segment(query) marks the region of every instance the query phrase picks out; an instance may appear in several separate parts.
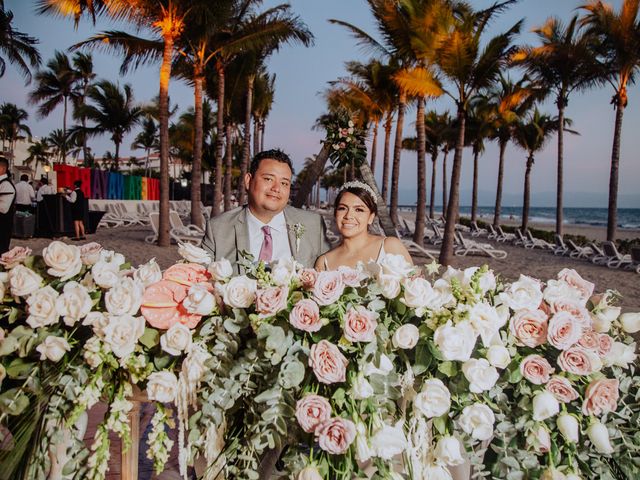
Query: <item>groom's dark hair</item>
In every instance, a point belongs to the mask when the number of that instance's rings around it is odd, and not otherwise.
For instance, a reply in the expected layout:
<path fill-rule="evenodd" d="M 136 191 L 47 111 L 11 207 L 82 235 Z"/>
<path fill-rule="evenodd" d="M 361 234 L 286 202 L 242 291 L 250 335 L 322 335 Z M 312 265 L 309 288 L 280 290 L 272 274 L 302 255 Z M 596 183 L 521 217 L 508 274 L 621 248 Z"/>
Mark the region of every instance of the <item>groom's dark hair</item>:
<path fill-rule="evenodd" d="M 257 171 L 262 160 L 269 159 L 277 161 L 282 163 L 286 163 L 290 169 L 293 176 L 294 171 L 290 157 L 280 149 L 272 149 L 259 152 L 253 158 L 251 163 L 249 173 L 254 176 Z"/>

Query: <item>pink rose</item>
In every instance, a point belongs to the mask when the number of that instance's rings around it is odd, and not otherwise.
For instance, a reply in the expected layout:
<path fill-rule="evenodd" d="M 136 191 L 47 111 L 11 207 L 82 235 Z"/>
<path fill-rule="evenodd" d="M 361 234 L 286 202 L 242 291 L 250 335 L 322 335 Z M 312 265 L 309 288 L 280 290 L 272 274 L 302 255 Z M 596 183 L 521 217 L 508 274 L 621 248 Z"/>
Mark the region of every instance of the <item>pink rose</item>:
<path fill-rule="evenodd" d="M 590 375 L 594 370 L 595 363 L 594 354 L 583 348 L 578 346 L 574 346 L 561 352 L 557 360 L 558 365 L 563 371 L 579 375 Z"/>
<path fill-rule="evenodd" d="M 357 306 L 355 307 L 351 307 L 346 313 L 344 319 L 344 335 L 346 339 L 352 342 L 370 342 L 375 340 L 375 330 L 377 326 L 376 314 L 362 306 Z"/>
<path fill-rule="evenodd" d="M 330 384 L 340 382 L 344 382 L 346 378 L 346 369 L 349 361 L 342 355 L 337 346 L 325 340 L 321 340 L 319 343 L 315 344 L 311 347 L 309 359 L 309 364 L 312 368 L 318 380 L 323 383 Z"/>
<path fill-rule="evenodd" d="M 166 330 L 176 323 L 180 323 L 191 329 L 195 328 L 201 320 L 201 315 L 188 313 L 181 302 L 187 297 L 189 289 L 187 286 L 167 280 L 162 280 L 147 287 L 144 292 L 141 305 L 141 314 L 152 327 L 159 329 Z"/>
<path fill-rule="evenodd" d="M 27 257 L 31 255 L 32 249 L 28 247 L 17 246 L 4 253 L 0 257 L 0 265 L 4 266 L 7 270 L 12 268 L 17 265 L 22 263 Z"/>
<path fill-rule="evenodd" d="M 262 317 L 270 317 L 275 315 L 280 311 L 285 309 L 287 305 L 288 293 L 288 287 L 266 287 L 268 288 L 256 290 L 256 310 L 260 315 Z"/>
<path fill-rule="evenodd" d="M 190 286 L 196 283 L 205 283 L 210 279 L 211 275 L 203 265 L 192 263 L 180 263 L 171 266 L 164 272 L 163 277 L 164 280 L 169 280 L 183 285 Z"/>
<path fill-rule="evenodd" d="M 586 303 L 593 293 L 595 285 L 592 283 L 585 280 L 573 269 L 564 269 L 559 272 L 557 278 L 562 281 L 568 284 L 579 292 L 580 298 Z"/>
<path fill-rule="evenodd" d="M 600 333 L 598 336 L 598 345 L 597 349 L 598 351 L 598 355 L 602 357 L 606 356 L 611 350 L 613 345 L 613 341 L 612 337 L 604 333 Z"/>
<path fill-rule="evenodd" d="M 619 383 L 618 379 L 599 379 L 591 382 L 586 389 L 584 403 L 583 401 L 582 411 L 584 415 L 594 415 L 599 416 L 606 413 L 616 411 L 619 394 Z"/>
<path fill-rule="evenodd" d="M 552 313 L 557 313 L 563 311 L 571 313 L 575 320 L 583 326 L 583 328 L 592 328 L 592 321 L 588 310 L 583 306 L 570 299 L 566 299 L 562 298 L 554 301 L 550 306 Z"/>
<path fill-rule="evenodd" d="M 289 316 L 289 320 L 292 326 L 301 330 L 309 332 L 317 332 L 322 326 L 318 305 L 312 299 L 302 299 L 295 304 Z"/>
<path fill-rule="evenodd" d="M 582 335 L 582 327 L 568 311 L 560 311 L 553 316 L 549 322 L 548 326 L 547 339 L 550 344 L 560 350 L 565 350 L 578 342 Z"/>
<path fill-rule="evenodd" d="M 520 365 L 520 370 L 523 376 L 532 383 L 538 385 L 548 383 L 550 375 L 553 371 L 553 369 L 547 360 L 541 356 L 533 354 L 528 356 L 523 359 Z"/>
<path fill-rule="evenodd" d="M 515 313 L 510 323 L 510 331 L 516 338 L 520 344 L 531 347 L 542 345 L 546 342 L 547 336 L 547 324 L 548 316 L 541 310 L 532 310 L 524 309 Z"/>
<path fill-rule="evenodd" d="M 356 269 L 344 266 L 338 267 L 338 270 L 342 276 L 342 280 L 346 286 L 355 287 L 359 287 L 363 276 L 361 272 Z"/>
<path fill-rule="evenodd" d="M 564 403 L 568 403 L 578 398 L 578 392 L 573 387 L 570 381 L 565 377 L 554 375 L 548 382 L 545 387 L 548 391 L 554 395 L 557 400 Z"/>
<path fill-rule="evenodd" d="M 316 431 L 316 438 L 321 449 L 329 453 L 337 455 L 344 454 L 354 440 L 356 435 L 356 429 L 355 425 L 352 421 L 338 417 L 335 417 L 322 424 Z"/>
<path fill-rule="evenodd" d="M 303 288 L 306 290 L 313 290 L 318 274 L 318 272 L 314 269 L 307 268 L 302 270 L 299 275 L 299 278 Z"/>
<path fill-rule="evenodd" d="M 313 294 L 318 304 L 324 306 L 334 303 L 340 298 L 344 290 L 344 285 L 341 274 L 336 271 L 323 271 L 318 274 L 313 290 Z"/>
<path fill-rule="evenodd" d="M 582 335 L 578 342 L 578 345 L 584 348 L 589 350 L 593 350 L 597 351 L 599 348 L 599 334 L 591 329 L 588 329 L 583 331 Z"/>
<path fill-rule="evenodd" d="M 330 419 L 331 415 L 331 407 L 329 401 L 325 398 L 321 396 L 313 394 L 309 394 L 297 401 L 295 416 L 303 430 L 308 433 L 314 432 L 319 426 Z"/>
<path fill-rule="evenodd" d="M 100 260 L 100 253 L 103 249 L 99 243 L 94 242 L 90 242 L 80 246 L 80 252 L 81 260 L 84 265 L 93 265 Z"/>

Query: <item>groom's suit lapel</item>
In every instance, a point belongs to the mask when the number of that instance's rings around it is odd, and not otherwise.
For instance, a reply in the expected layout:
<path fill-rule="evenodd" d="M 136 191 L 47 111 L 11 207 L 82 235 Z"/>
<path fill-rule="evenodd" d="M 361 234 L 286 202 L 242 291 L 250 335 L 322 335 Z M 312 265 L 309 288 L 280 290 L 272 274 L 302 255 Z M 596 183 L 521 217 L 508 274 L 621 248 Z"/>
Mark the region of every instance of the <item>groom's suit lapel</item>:
<path fill-rule="evenodd" d="M 236 261 L 240 261 L 241 257 L 240 253 L 243 251 L 249 252 L 249 238 L 248 227 L 246 222 L 247 210 L 247 206 L 240 211 L 240 212 L 234 225 L 235 234 L 236 252 Z M 240 273 L 240 267 L 238 264 L 238 273 Z"/>
<path fill-rule="evenodd" d="M 295 234 L 292 227 L 296 222 L 297 219 L 294 210 L 286 206 L 284 213 L 290 249 L 292 256 L 295 260 L 299 260 L 298 255 L 299 254 Z"/>

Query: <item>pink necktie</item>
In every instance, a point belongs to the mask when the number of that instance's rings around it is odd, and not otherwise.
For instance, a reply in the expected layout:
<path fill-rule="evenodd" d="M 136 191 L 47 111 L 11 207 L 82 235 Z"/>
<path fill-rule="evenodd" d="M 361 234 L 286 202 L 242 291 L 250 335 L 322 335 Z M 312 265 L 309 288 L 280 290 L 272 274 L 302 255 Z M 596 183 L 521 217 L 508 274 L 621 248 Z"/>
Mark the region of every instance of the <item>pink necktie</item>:
<path fill-rule="evenodd" d="M 273 248 L 272 243 L 272 237 L 270 231 L 270 226 L 263 226 L 262 229 L 264 237 L 263 240 L 259 255 L 259 260 L 268 263 L 271 261 Z"/>

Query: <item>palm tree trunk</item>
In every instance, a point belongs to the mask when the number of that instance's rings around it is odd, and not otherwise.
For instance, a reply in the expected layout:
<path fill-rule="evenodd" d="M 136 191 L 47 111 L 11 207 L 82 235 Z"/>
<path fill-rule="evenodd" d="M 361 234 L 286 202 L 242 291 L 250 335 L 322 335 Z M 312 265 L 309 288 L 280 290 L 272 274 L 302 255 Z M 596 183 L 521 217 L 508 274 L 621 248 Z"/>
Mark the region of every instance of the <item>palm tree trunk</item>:
<path fill-rule="evenodd" d="M 226 134 L 226 148 L 225 161 L 224 186 L 224 211 L 228 211 L 232 209 L 232 205 L 231 201 L 232 195 L 232 179 L 233 157 L 232 127 L 231 120 L 228 120 L 225 126 Z"/>
<path fill-rule="evenodd" d="M 225 86 L 225 73 L 223 63 L 218 59 L 216 66 L 218 81 L 217 116 L 217 133 L 215 151 L 214 155 L 215 161 L 215 174 L 213 194 L 213 199 L 212 216 L 219 215 L 222 199 L 222 177 L 224 130 L 224 108 Z"/>
<path fill-rule="evenodd" d="M 244 177 L 247 171 L 251 155 L 251 116 L 253 100 L 253 94 L 255 75 L 250 75 L 248 79 L 245 116 L 243 148 L 243 155 L 240 167 L 240 177 L 238 183 L 238 201 L 241 206 L 245 203 L 245 192 Z"/>
<path fill-rule="evenodd" d="M 430 204 L 430 211 L 429 215 L 432 219 L 434 218 L 435 208 L 434 204 L 435 202 L 436 177 L 437 164 L 438 148 L 432 149 L 432 172 L 431 181 Z"/>
<path fill-rule="evenodd" d="M 304 180 L 301 184 L 295 197 L 293 200 L 292 205 L 297 208 L 301 208 L 305 203 L 315 184 L 317 178 L 319 178 L 323 171 L 326 163 L 329 157 L 330 147 L 328 143 L 325 143 L 316 157 L 309 171 L 309 175 Z"/>
<path fill-rule="evenodd" d="M 117 171 L 119 171 L 119 159 L 120 142 L 114 142 L 115 148 L 115 157 L 114 155 L 115 169 Z"/>
<path fill-rule="evenodd" d="M 443 196 L 442 207 L 442 216 L 446 218 L 447 204 L 447 159 L 449 151 L 448 146 L 444 151 L 443 162 L 442 185 L 442 192 Z"/>
<path fill-rule="evenodd" d="M 523 204 L 522 221 L 522 225 L 521 229 L 524 233 L 528 227 L 528 218 L 530 207 L 530 177 L 532 166 L 534 162 L 534 158 L 532 152 L 527 159 L 524 181 L 524 191 Z"/>
<path fill-rule="evenodd" d="M 379 190 L 374 176 L 369 166 L 366 162 L 363 162 L 359 168 L 362 179 L 367 184 L 373 189 L 376 196 L 378 212 L 378 217 L 382 228 L 386 236 L 397 236 L 394 224 L 391 220 L 387 206 Z"/>
<path fill-rule="evenodd" d="M 265 147 L 264 146 L 265 130 L 266 126 L 266 121 L 263 117 L 260 122 L 260 151 L 264 151 Z"/>
<path fill-rule="evenodd" d="M 501 206 L 503 185 L 504 169 L 504 159 L 507 143 L 507 141 L 501 140 L 499 143 L 499 166 L 497 184 L 494 212 L 493 226 L 496 227 L 500 225 Z"/>
<path fill-rule="evenodd" d="M 63 110 L 63 141 L 64 141 L 62 154 L 63 158 L 63 163 L 66 164 L 67 142 L 67 124 L 66 120 L 67 118 L 68 104 L 68 100 L 65 95 L 63 105 L 64 105 Z"/>
<path fill-rule="evenodd" d="M 86 130 L 86 117 L 82 114 L 81 123 L 83 130 L 82 142 L 83 156 L 83 162 L 85 167 L 89 166 L 87 162 L 88 155 L 87 140 L 87 136 L 85 132 Z M 87 93 L 89 85 L 89 81 L 85 80 L 83 88 L 83 96 L 82 94 L 81 104 L 85 106 Z"/>
<path fill-rule="evenodd" d="M 623 117 L 626 101 L 626 92 L 623 100 L 621 99 L 617 101 L 613 144 L 611 162 L 609 188 L 608 213 L 607 234 L 607 241 L 615 241 L 617 226 L 617 206 L 618 188 L 619 174 L 620 144 L 621 138 Z"/>
<path fill-rule="evenodd" d="M 164 39 L 164 47 L 163 58 L 160 73 L 159 106 L 160 150 L 160 193 L 159 216 L 158 245 L 165 247 L 170 245 L 169 224 L 169 133 L 168 91 L 171 71 L 171 65 L 173 50 L 174 38 L 168 34 Z"/>
<path fill-rule="evenodd" d="M 404 120 L 406 97 L 401 93 L 399 100 L 397 109 L 398 113 L 396 124 L 393 164 L 392 169 L 391 190 L 390 209 L 390 213 L 393 223 L 397 226 L 399 222 L 398 217 L 398 204 L 400 168 L 402 145 L 403 126 Z"/>
<path fill-rule="evenodd" d="M 478 180 L 478 167 L 479 153 L 479 149 L 474 149 L 474 161 L 473 178 L 472 197 L 471 220 L 473 222 L 477 221 L 477 216 Z"/>
<path fill-rule="evenodd" d="M 253 151 L 254 155 L 259 152 L 260 148 L 259 137 L 259 119 L 255 117 L 253 121 L 254 125 L 253 144 Z"/>
<path fill-rule="evenodd" d="M 393 112 L 391 110 L 387 116 L 385 123 L 385 142 L 384 147 L 383 166 L 382 189 L 382 193 L 381 195 L 384 202 L 385 206 L 388 198 L 389 170 L 390 162 L 390 141 L 392 125 L 393 116 Z"/>
<path fill-rule="evenodd" d="M 417 197 L 416 216 L 414 236 L 414 242 L 423 247 L 425 226 L 426 224 L 426 165 L 425 161 L 426 147 L 426 140 L 424 116 L 425 102 L 424 97 L 419 97 L 417 101 L 417 115 L 416 120 L 417 142 Z"/>
<path fill-rule="evenodd" d="M 451 187 L 447 211 L 443 242 L 439 259 L 440 264 L 447 267 L 451 262 L 453 255 L 453 248 L 454 242 L 456 221 L 458 216 L 459 202 L 459 193 L 460 179 L 462 167 L 462 158 L 464 142 L 466 115 L 462 106 L 459 106 L 457 115 L 459 128 L 451 177 Z"/>
<path fill-rule="evenodd" d="M 563 236 L 563 152 L 564 122 L 565 100 L 562 92 L 557 99 L 558 111 L 558 147 L 557 170 L 557 187 L 556 210 L 556 234 Z"/>
<path fill-rule="evenodd" d="M 202 219 L 201 202 L 202 164 L 203 136 L 203 101 L 202 97 L 204 77 L 199 67 L 194 73 L 194 136 L 193 159 L 191 181 L 191 223 L 195 225 L 201 225 Z"/>
<path fill-rule="evenodd" d="M 378 133 L 379 121 L 376 121 L 374 125 L 373 134 L 372 144 L 371 149 L 371 158 L 370 162 L 372 174 L 375 176 L 375 172 L 377 152 L 377 143 Z"/>

